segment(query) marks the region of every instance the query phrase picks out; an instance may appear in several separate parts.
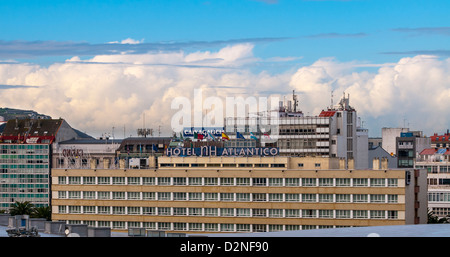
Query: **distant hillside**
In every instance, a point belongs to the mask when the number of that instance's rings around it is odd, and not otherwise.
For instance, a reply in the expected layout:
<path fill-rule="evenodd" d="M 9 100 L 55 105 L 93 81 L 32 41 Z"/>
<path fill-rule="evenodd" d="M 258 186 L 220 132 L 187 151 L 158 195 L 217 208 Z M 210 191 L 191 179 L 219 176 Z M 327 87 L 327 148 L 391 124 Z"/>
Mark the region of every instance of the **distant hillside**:
<path fill-rule="evenodd" d="M 47 115 L 41 114 L 40 114 L 32 110 L 24 110 L 8 108 L 0 108 L 0 116 L 2 116 L 4 121 L 6 121 L 12 119 L 24 119 L 28 118 L 33 119 L 49 119 L 53 118 Z M 0 120 L 1 122 L 1 117 Z"/>
<path fill-rule="evenodd" d="M 2 133 L 6 125 L 6 123 L 1 124 L 2 120 L 6 122 L 6 121 L 14 119 L 52 119 L 52 117 L 47 115 L 41 114 L 38 113 L 32 110 L 24 110 L 8 108 L 0 108 L 0 134 Z M 80 138 L 93 138 L 93 137 L 78 130 L 74 128 L 72 129 L 77 133 Z"/>

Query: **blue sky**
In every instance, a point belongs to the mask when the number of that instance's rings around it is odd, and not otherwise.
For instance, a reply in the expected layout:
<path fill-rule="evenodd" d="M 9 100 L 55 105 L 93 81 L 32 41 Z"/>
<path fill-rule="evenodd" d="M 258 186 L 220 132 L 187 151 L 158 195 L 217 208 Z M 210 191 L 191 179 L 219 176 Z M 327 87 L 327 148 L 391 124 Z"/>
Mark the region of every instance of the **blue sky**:
<path fill-rule="evenodd" d="M 149 119 L 167 123 L 158 114 L 158 105 L 170 109 L 169 95 L 174 97 L 174 91 L 183 92 L 192 91 L 195 86 L 216 87 L 218 93 L 220 88 L 239 88 L 250 94 L 261 92 L 285 91 L 288 96 L 294 88 L 300 95 L 300 108 L 311 114 L 325 108 L 333 90 L 336 103 L 342 92 L 351 92 L 351 100 L 373 136 L 379 135 L 383 126 L 394 127 L 405 124 L 428 133 L 444 131 L 450 127 L 450 122 L 432 113 L 450 106 L 445 99 L 450 96 L 450 0 L 236 0 L 92 1 L 2 0 L 0 6 L 0 107 L 27 108 L 56 117 L 63 117 L 76 127 L 86 132 L 103 130 L 102 126 L 112 127 L 127 123 L 137 127 L 144 112 Z M 99 89 L 98 95 L 87 96 L 78 92 L 95 84 Z M 101 119 L 113 107 L 113 114 L 122 117 L 115 121 Z M 431 100 L 433 90 L 441 92 L 441 98 Z M 25 101 L 16 101 L 25 94 L 32 98 Z M 127 88 L 127 92 L 118 95 L 122 88 Z M 47 95 L 50 90 L 55 93 L 51 97 Z M 421 103 L 420 109 L 412 103 Z"/>
<path fill-rule="evenodd" d="M 255 54 L 263 58 L 278 57 L 302 57 L 301 63 L 310 63 L 320 58 L 333 56 L 342 61 L 359 60 L 373 63 L 394 61 L 403 55 L 411 55 L 426 51 L 437 51 L 444 55 L 449 55 L 450 27 L 448 16 L 450 8 L 450 1 L 368 0 L 329 1 L 325 0 L 274 0 L 258 1 L 254 0 L 188 1 L 58 1 L 23 1 L 0 1 L 0 41 L 47 41 L 85 43 L 93 45 L 122 40 L 128 38 L 156 44 L 185 43 L 181 47 L 187 51 L 208 47 L 203 45 L 198 46 L 193 42 L 211 42 L 259 40 L 255 47 Z M 39 53 L 34 49 L 36 56 L 45 57 L 45 52 Z M 32 50 L 22 47 L 22 51 L 31 54 Z M 211 44 L 211 48 L 223 46 L 223 44 Z M 72 54 L 77 55 L 75 47 Z"/>

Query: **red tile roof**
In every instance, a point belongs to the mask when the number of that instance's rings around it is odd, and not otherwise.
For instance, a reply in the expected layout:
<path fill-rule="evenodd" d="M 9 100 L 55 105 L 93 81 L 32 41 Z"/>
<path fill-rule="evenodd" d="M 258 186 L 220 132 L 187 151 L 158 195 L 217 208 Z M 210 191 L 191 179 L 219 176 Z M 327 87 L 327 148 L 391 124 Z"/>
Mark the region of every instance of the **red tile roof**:
<path fill-rule="evenodd" d="M 322 111 L 319 115 L 319 117 L 331 117 L 335 115 L 336 111 Z"/>
<path fill-rule="evenodd" d="M 434 148 L 426 148 L 428 149 L 424 149 L 421 153 L 420 151 L 420 155 L 432 155 L 436 153 L 438 151 Z"/>

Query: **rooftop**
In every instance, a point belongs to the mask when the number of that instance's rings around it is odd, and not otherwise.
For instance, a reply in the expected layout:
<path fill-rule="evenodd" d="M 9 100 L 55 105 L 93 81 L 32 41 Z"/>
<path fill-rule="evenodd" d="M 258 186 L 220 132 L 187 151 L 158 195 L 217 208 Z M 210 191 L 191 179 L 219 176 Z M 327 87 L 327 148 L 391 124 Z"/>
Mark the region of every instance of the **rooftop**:
<path fill-rule="evenodd" d="M 202 234 L 202 236 L 215 237 L 450 237 L 450 224 L 422 224 L 418 225 L 404 225 L 382 226 L 360 227 L 338 228 L 325 229 L 303 230 L 290 231 L 272 232 L 250 233 L 232 233 Z M 199 234 L 189 234 L 186 236 L 194 236 Z"/>

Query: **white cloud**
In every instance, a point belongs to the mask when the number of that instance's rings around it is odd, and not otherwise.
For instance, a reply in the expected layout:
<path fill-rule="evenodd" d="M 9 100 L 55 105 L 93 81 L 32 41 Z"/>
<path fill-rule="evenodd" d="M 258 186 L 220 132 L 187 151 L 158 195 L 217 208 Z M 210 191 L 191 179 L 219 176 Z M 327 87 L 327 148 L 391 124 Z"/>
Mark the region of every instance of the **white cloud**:
<path fill-rule="evenodd" d="M 410 58 L 403 58 L 395 63 L 373 65 L 359 62 L 342 62 L 328 58 L 321 59 L 310 65 L 302 67 L 295 71 L 273 74 L 267 71 L 257 72 L 251 70 L 248 66 L 261 60 L 253 55 L 253 44 L 239 44 L 225 47 L 217 51 L 198 51 L 190 54 L 183 51 L 135 54 L 99 55 L 87 60 L 81 60 L 76 56 L 63 63 L 55 63 L 47 67 L 29 64 L 11 63 L 0 63 L 0 85 L 10 85 L 39 86 L 30 88 L 2 89 L 0 96 L 0 107 L 32 109 L 56 118 L 63 117 L 74 127 L 93 135 L 101 135 L 115 127 L 116 136 L 123 137 L 123 126 L 127 127 L 125 136 L 136 135 L 136 129 L 143 126 L 143 114 L 145 113 L 145 125 L 157 131 L 160 125 L 167 136 L 172 116 L 176 111 L 170 109 L 172 100 L 178 96 L 184 96 L 192 99 L 194 89 L 203 88 L 205 96 L 253 96 L 283 93 L 289 98 L 294 88 L 299 95 L 299 107 L 305 114 L 316 115 L 323 109 L 330 105 L 330 93 L 334 90 L 334 104 L 338 101 L 344 91 L 350 94 L 350 103 L 366 121 L 382 118 L 385 124 L 375 124 L 380 127 L 385 126 L 397 126 L 400 119 L 406 118 L 414 128 L 429 131 L 444 131 L 450 124 L 445 118 L 446 112 L 450 107 L 450 59 L 440 59 L 429 56 L 417 56 Z M 360 71 L 355 70 L 363 66 L 380 66 L 376 72 Z"/>

